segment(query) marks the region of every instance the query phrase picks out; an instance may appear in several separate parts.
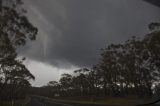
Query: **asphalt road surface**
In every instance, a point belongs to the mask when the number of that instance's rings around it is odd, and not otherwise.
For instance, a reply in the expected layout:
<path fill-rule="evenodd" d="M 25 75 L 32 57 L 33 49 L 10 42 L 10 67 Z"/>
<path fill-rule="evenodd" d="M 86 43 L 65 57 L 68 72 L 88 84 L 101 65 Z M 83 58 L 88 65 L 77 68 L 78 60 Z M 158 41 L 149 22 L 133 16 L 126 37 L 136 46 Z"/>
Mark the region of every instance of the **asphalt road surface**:
<path fill-rule="evenodd" d="M 91 104 L 85 104 L 71 103 L 63 103 L 56 101 L 50 101 L 42 99 L 37 99 L 39 98 L 32 97 L 30 101 L 26 106 L 105 106 L 107 105 L 103 105 Z"/>
<path fill-rule="evenodd" d="M 108 106 L 110 105 L 105 105 L 91 104 L 85 104 L 71 103 L 64 103 L 57 101 L 53 100 L 51 101 L 43 99 L 35 98 L 37 97 L 32 97 L 30 101 L 26 106 Z M 160 106 L 160 104 L 151 104 L 149 105 L 138 105 L 141 106 Z"/>

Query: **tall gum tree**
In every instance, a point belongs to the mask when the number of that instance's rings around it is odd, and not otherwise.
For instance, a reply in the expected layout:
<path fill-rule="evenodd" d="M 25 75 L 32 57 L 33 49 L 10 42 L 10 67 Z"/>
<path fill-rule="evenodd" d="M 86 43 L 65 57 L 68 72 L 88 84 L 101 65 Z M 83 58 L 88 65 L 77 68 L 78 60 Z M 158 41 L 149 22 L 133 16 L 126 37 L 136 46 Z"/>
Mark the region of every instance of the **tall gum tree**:
<path fill-rule="evenodd" d="M 5 88 L 11 87 L 10 92 L 11 95 L 6 97 L 5 98 L 9 99 L 13 98 L 14 94 L 20 92 L 24 86 L 28 86 L 30 85 L 29 80 L 31 79 L 35 79 L 35 78 L 25 66 L 22 62 L 26 59 L 17 59 L 17 54 L 16 49 L 21 46 L 25 45 L 28 40 L 35 40 L 38 31 L 37 28 L 32 25 L 27 18 L 25 14 L 26 14 L 26 10 L 23 7 L 23 2 L 20 0 L 0 0 L 0 99 L 4 98 L 3 93 L 4 95 L 5 90 L 8 90 Z"/>

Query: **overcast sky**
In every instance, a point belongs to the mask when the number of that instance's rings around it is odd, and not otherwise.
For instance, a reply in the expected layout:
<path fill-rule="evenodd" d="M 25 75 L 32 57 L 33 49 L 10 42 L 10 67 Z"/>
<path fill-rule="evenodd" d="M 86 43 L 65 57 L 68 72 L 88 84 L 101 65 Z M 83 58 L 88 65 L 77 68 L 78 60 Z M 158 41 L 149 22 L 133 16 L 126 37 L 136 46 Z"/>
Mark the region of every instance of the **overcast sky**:
<path fill-rule="evenodd" d="M 151 22 L 156 22 L 160 21 L 160 8 L 153 5 L 147 3 L 142 0 L 24 0 L 25 6 L 28 12 L 27 15 L 32 24 L 38 28 L 39 32 L 36 41 L 29 42 L 25 47 L 21 48 L 21 55 L 27 58 L 25 64 L 36 77 L 36 81 L 31 83 L 35 86 L 40 86 L 45 85 L 48 81 L 53 80 L 58 80 L 61 74 L 66 72 L 71 73 L 72 71 L 82 67 L 89 67 L 97 63 L 101 49 L 112 43 L 118 43 L 123 42 L 132 36 L 142 37 L 148 32 L 147 25 Z"/>

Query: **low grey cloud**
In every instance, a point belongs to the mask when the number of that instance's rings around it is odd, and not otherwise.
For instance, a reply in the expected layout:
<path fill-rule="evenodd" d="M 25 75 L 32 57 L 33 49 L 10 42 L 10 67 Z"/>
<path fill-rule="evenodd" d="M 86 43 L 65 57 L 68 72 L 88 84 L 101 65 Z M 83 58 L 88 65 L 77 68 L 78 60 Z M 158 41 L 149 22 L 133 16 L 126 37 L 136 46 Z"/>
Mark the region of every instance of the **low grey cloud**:
<path fill-rule="evenodd" d="M 29 42 L 25 47 L 21 49 L 21 54 L 27 57 L 37 61 L 41 61 L 54 66 L 61 67 L 67 67 L 72 65 L 80 67 L 85 67 L 91 66 L 97 62 L 100 53 L 100 49 L 103 48 L 112 43 L 119 43 L 124 41 L 133 36 L 143 37 L 148 32 L 147 25 L 151 22 L 160 21 L 160 9 L 152 5 L 141 0 L 25 0 L 25 5 L 28 11 L 27 15 L 33 24 L 38 27 L 39 31 L 37 36 L 37 40 L 33 42 Z"/>

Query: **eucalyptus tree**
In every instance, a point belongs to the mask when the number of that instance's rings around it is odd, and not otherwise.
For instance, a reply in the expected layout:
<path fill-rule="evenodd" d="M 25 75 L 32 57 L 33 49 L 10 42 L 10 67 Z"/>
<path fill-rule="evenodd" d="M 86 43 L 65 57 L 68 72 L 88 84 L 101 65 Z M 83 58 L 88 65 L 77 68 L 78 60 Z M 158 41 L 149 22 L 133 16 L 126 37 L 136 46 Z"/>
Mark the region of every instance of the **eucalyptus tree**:
<path fill-rule="evenodd" d="M 98 68 L 98 72 L 100 76 L 101 74 L 101 78 L 100 80 L 102 84 L 105 96 L 106 95 L 110 95 L 114 93 L 116 93 L 115 90 L 116 88 L 117 90 L 117 86 L 118 82 L 117 79 L 120 73 L 119 72 L 118 65 L 120 64 L 117 64 L 117 58 L 118 60 L 117 53 L 119 51 L 117 51 L 120 46 L 121 45 L 116 45 L 112 44 L 107 47 L 108 48 L 102 49 L 102 51 L 100 61 L 97 66 Z"/>
<path fill-rule="evenodd" d="M 89 70 L 86 68 L 81 68 L 83 69 L 75 70 L 74 73 L 76 75 L 74 75 L 72 83 L 73 85 L 73 87 L 76 93 L 77 91 L 78 95 L 83 96 L 88 94 L 89 92 L 90 82 L 88 78 L 88 74 Z"/>
<path fill-rule="evenodd" d="M 61 90 L 60 88 L 61 92 L 61 95 L 64 96 L 69 96 L 70 92 L 71 94 L 72 86 L 72 75 L 68 74 L 62 74 L 62 76 L 59 81 L 60 82 Z"/>
<path fill-rule="evenodd" d="M 46 85 L 48 86 L 55 87 L 59 85 L 60 84 L 56 81 L 48 81 L 50 82 Z"/>
<path fill-rule="evenodd" d="M 27 85 L 28 87 L 29 83 L 28 80 L 30 79 L 34 79 L 34 77 L 29 71 L 23 64 L 24 58 L 22 59 L 17 59 L 17 48 L 24 45 L 29 40 L 35 40 L 38 29 L 32 25 L 29 21 L 26 16 L 26 11 L 23 7 L 23 2 L 20 0 L 0 0 L 0 52 L 0 76 L 1 81 L 0 96 L 5 89 L 6 85 L 14 85 L 12 88 L 12 91 L 16 84 L 17 85 L 22 86 Z"/>
<path fill-rule="evenodd" d="M 102 76 L 101 80 L 105 94 L 109 94 L 109 93 L 118 95 L 118 93 L 125 94 L 121 92 L 125 91 L 127 95 L 129 93 L 146 96 L 147 95 L 151 96 L 153 94 L 152 90 L 152 86 L 153 86 L 155 82 L 159 81 L 160 75 L 160 46 L 160 32 L 158 28 L 160 24 L 156 23 L 152 23 L 148 26 L 152 31 L 151 33 L 146 35 L 143 39 L 138 39 L 135 37 L 133 37 L 122 44 L 112 44 L 102 50 L 100 61 L 97 66 L 98 68 L 98 73 Z M 132 92 L 129 91 L 134 91 Z"/>

